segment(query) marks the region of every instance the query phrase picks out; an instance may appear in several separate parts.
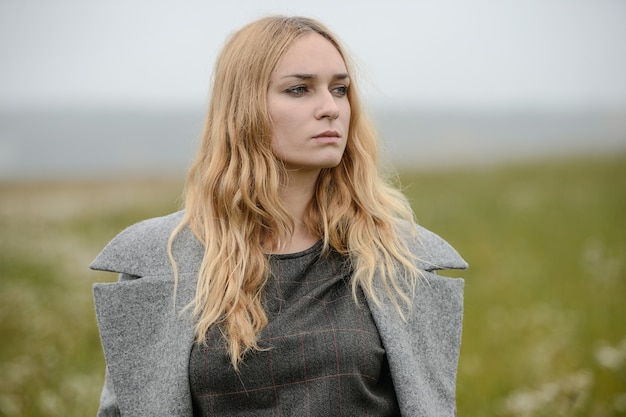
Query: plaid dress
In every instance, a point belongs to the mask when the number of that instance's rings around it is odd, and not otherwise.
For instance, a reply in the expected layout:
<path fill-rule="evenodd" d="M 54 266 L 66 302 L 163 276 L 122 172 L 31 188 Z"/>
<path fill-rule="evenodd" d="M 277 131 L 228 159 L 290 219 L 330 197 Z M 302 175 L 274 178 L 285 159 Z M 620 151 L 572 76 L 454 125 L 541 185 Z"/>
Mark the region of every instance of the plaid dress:
<path fill-rule="evenodd" d="M 294 254 L 272 255 L 270 259 L 272 273 L 265 292 L 265 308 L 270 323 L 259 335 L 260 345 L 267 350 L 250 353 L 245 357 L 238 373 L 233 370 L 219 328 L 210 328 L 207 334 L 207 345 L 194 344 L 190 355 L 189 378 L 195 416 L 399 416 L 398 406 L 384 348 L 362 292 L 358 292 L 359 304 L 354 302 L 350 281 L 351 271 L 344 257 L 334 253 L 321 257 L 321 241 L 311 248 Z"/>

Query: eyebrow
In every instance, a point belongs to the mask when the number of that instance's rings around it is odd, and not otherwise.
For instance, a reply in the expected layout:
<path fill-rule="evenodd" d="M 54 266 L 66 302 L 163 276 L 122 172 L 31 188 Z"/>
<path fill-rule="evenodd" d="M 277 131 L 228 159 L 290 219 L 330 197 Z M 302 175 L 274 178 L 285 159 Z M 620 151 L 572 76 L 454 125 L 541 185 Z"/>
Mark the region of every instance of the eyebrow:
<path fill-rule="evenodd" d="M 314 79 L 318 77 L 314 74 L 305 74 L 295 73 L 297 74 L 292 74 L 286 75 L 280 78 L 286 79 L 284 78 L 295 78 L 305 80 Z M 337 73 L 339 74 L 334 74 L 332 78 L 336 80 L 344 80 L 349 79 L 349 75 L 346 73 Z"/>

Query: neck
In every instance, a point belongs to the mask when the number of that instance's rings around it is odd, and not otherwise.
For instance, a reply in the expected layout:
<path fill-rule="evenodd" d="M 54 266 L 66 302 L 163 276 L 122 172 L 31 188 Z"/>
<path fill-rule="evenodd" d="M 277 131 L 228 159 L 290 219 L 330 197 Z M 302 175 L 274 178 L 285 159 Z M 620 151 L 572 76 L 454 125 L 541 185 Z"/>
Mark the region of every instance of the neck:
<path fill-rule="evenodd" d="M 311 233 L 305 225 L 304 219 L 315 190 L 315 185 L 320 171 L 313 172 L 291 171 L 289 173 L 288 182 L 281 193 L 282 204 L 294 219 L 294 232 L 275 253 L 293 253 L 301 251 L 311 247 L 320 237 Z"/>

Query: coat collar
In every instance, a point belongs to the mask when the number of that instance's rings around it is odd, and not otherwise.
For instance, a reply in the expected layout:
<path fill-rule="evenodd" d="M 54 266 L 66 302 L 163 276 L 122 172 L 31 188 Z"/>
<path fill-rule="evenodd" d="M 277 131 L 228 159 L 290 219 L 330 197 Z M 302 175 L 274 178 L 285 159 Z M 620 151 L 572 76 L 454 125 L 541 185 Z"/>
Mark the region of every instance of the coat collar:
<path fill-rule="evenodd" d="M 123 273 L 137 277 L 150 276 L 171 273 L 172 267 L 167 252 L 167 242 L 172 232 L 182 219 L 183 210 L 166 216 L 150 219 L 136 224 L 123 231 L 109 243 L 90 265 L 91 269 Z M 404 225 L 399 228 L 409 243 L 411 249 L 416 258 L 418 268 L 427 271 L 447 269 L 465 269 L 467 264 L 455 249 L 438 235 L 418 225 L 415 226 L 417 232 L 415 238 L 411 237 L 410 228 Z M 204 252 L 201 245 L 189 229 L 183 229 L 176 238 L 173 245 L 174 255 L 181 272 L 193 272 L 201 262 Z"/>

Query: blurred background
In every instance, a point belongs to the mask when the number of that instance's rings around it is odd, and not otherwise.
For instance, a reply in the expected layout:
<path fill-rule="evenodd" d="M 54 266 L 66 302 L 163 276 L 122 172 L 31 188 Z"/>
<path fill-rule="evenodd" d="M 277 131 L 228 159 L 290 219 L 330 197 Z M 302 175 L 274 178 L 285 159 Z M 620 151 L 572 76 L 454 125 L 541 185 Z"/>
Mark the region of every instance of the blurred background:
<path fill-rule="evenodd" d="M 227 35 L 251 20 L 272 13 L 308 15 L 322 20 L 343 40 L 354 58 L 369 111 L 379 130 L 387 162 L 399 171 L 399 180 L 413 204 L 418 222 L 442 235 L 462 253 L 472 267 L 458 276 L 466 278 L 466 315 L 458 385 L 459 416 L 626 416 L 626 158 L 626 2 L 620 0 L 436 1 L 231 1 L 155 1 L 1 0 L 0 5 L 0 371 L 0 416 L 94 416 L 103 375 L 103 364 L 91 299 L 91 283 L 116 278 L 86 268 L 107 241 L 128 225 L 147 217 L 166 214 L 179 208 L 185 170 L 199 142 L 213 63 Z"/>

